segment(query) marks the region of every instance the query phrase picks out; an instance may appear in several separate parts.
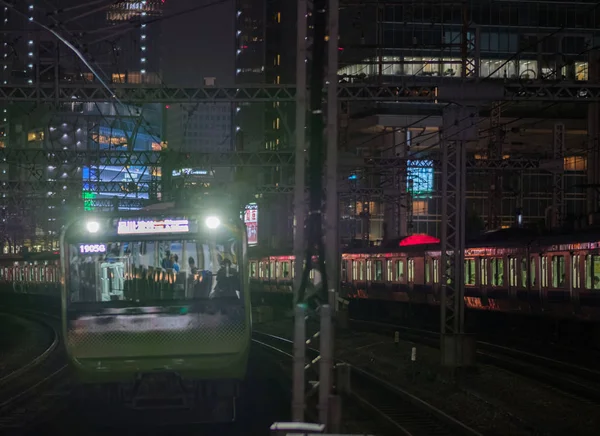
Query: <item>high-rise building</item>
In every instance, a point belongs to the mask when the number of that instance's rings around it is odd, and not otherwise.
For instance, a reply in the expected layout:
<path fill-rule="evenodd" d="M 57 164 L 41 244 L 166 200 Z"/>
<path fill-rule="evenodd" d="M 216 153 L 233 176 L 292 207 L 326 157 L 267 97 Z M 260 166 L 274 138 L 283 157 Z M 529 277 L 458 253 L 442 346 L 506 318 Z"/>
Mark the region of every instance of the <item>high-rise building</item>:
<path fill-rule="evenodd" d="M 249 84 L 293 84 L 295 80 L 296 52 L 296 3 L 282 0 L 236 0 L 235 22 L 236 30 L 235 37 L 236 83 L 240 85 Z M 236 110 L 236 146 L 238 150 L 251 151 L 272 151 L 281 150 L 291 147 L 294 127 L 294 113 L 295 105 L 291 103 L 270 102 L 242 104 Z M 269 199 L 258 198 L 258 206 L 261 211 L 258 215 L 260 229 L 269 229 L 269 232 L 258 232 L 258 243 L 264 245 L 284 246 L 291 244 L 292 211 L 290 198 Z M 283 174 L 276 169 L 262 169 L 260 174 L 251 174 L 254 178 L 251 182 L 267 184 L 289 183 L 290 174 Z"/>
<path fill-rule="evenodd" d="M 1 105 L 0 146 L 15 148 L 82 151 L 90 152 L 89 165 L 82 167 L 63 162 L 57 167 L 30 163 L 36 170 L 19 165 L 0 164 L 0 178 L 8 186 L 21 186 L 20 190 L 6 190 L 0 200 L 0 231 L 10 240 L 9 249 L 13 251 L 25 246 L 33 250 L 51 249 L 56 246 L 62 218 L 69 211 L 98 208 L 98 200 L 117 197 L 123 201 L 121 207 L 137 206 L 158 193 L 150 191 L 151 181 L 159 175 L 150 167 L 123 167 L 98 158 L 103 150 L 145 150 L 160 149 L 162 119 L 159 105 L 130 106 L 126 104 L 108 103 L 74 103 L 62 106 L 56 111 L 24 104 Z M 52 9 L 48 9 L 48 2 L 37 0 L 24 0 L 11 7 L 3 7 L 0 11 L 3 28 L 0 50 L 0 77 L 4 85 L 35 86 L 39 83 L 58 85 L 99 82 L 97 75 L 106 83 L 160 83 L 160 54 L 157 48 L 160 41 L 160 27 L 158 23 L 144 24 L 145 20 L 162 15 L 163 2 L 159 0 L 108 2 L 102 5 L 74 0 L 54 0 Z M 95 71 L 91 72 L 75 52 L 54 35 L 42 28 L 40 24 L 52 27 L 79 50 Z M 32 209 L 47 207 L 43 214 L 32 214 Z"/>

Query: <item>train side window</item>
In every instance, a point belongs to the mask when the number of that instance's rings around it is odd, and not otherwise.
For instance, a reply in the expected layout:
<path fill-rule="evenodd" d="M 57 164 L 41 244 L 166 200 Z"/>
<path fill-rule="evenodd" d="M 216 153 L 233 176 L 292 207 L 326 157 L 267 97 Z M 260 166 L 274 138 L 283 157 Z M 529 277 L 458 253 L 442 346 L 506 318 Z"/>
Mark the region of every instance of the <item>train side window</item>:
<path fill-rule="evenodd" d="M 365 261 L 359 261 L 359 279 L 360 281 L 364 281 L 365 279 Z"/>
<path fill-rule="evenodd" d="M 288 279 L 290 278 L 290 262 L 286 261 L 284 263 L 283 261 L 281 265 L 282 271 L 282 278 L 287 280 Z"/>
<path fill-rule="evenodd" d="M 572 270 L 571 274 L 572 282 L 572 287 L 576 289 L 580 288 L 581 286 L 581 277 L 580 270 L 581 272 L 580 266 L 581 256 L 579 255 L 574 255 L 572 258 Z"/>
<path fill-rule="evenodd" d="M 392 260 L 388 260 L 387 263 L 387 281 L 390 282 L 394 281 L 393 270 L 393 262 Z"/>
<path fill-rule="evenodd" d="M 255 278 L 257 273 L 257 263 L 255 262 L 251 262 L 250 265 L 250 276 L 251 278 Z"/>
<path fill-rule="evenodd" d="M 374 279 L 376 281 L 383 281 L 383 261 L 381 260 L 375 260 L 375 264 Z"/>
<path fill-rule="evenodd" d="M 528 284 L 527 279 L 528 268 L 527 267 L 527 259 L 522 257 L 521 262 L 521 287 L 527 287 Z"/>
<path fill-rule="evenodd" d="M 518 265 L 517 258 L 511 257 L 509 259 L 509 286 L 512 287 L 516 287 L 517 285 L 518 273 Z"/>
<path fill-rule="evenodd" d="M 259 262 L 259 271 L 258 269 L 259 274 L 259 278 L 263 278 L 264 274 L 264 266 L 263 262 Z"/>
<path fill-rule="evenodd" d="M 279 279 L 282 277 L 281 274 L 281 262 L 275 261 L 275 278 Z"/>
<path fill-rule="evenodd" d="M 546 256 L 542 256 L 541 259 L 541 283 L 542 287 L 547 287 L 548 285 L 548 259 Z"/>
<path fill-rule="evenodd" d="M 367 260 L 366 264 L 367 274 L 367 281 L 372 281 L 373 266 L 373 262 L 371 260 Z"/>
<path fill-rule="evenodd" d="M 426 257 L 424 262 L 425 274 L 425 282 L 426 284 L 430 283 L 431 279 L 431 273 L 432 263 L 431 259 L 427 258 Z"/>
<path fill-rule="evenodd" d="M 292 280 L 295 276 L 295 260 L 291 261 L 291 274 Z"/>
<path fill-rule="evenodd" d="M 352 260 L 352 278 L 353 280 L 357 280 L 358 278 L 358 263 L 356 260 Z"/>
<path fill-rule="evenodd" d="M 439 267 L 439 259 L 433 259 L 433 282 L 434 284 L 438 284 L 440 281 L 439 272 L 440 274 Z"/>
<path fill-rule="evenodd" d="M 587 255 L 586 258 L 586 287 L 589 289 L 593 289 L 595 290 L 600 289 L 600 256 L 596 255 Z"/>
<path fill-rule="evenodd" d="M 467 285 L 471 286 L 475 285 L 475 259 L 467 259 L 464 261 L 464 265 L 465 271 L 464 270 L 465 277 L 465 285 Z"/>
<path fill-rule="evenodd" d="M 499 258 L 495 258 L 491 260 L 492 272 L 492 286 L 497 286 L 499 287 L 504 285 L 504 276 L 503 259 Z"/>
<path fill-rule="evenodd" d="M 413 283 L 414 281 L 414 259 L 410 258 L 408 260 L 408 283 Z"/>
<path fill-rule="evenodd" d="M 480 261 L 480 285 L 485 286 L 487 286 L 489 282 L 488 267 L 489 263 L 489 259 L 485 258 L 481 258 Z"/>
<path fill-rule="evenodd" d="M 536 276 L 536 258 L 531 256 L 530 261 L 530 279 L 532 287 L 537 285 Z"/>
<path fill-rule="evenodd" d="M 404 260 L 401 259 L 396 261 L 396 281 L 400 282 L 404 282 Z"/>
<path fill-rule="evenodd" d="M 344 281 L 348 281 L 347 273 L 348 271 L 347 266 L 347 262 L 349 261 L 343 260 L 342 259 L 341 266 L 341 280 Z"/>
<path fill-rule="evenodd" d="M 560 288 L 565 286 L 566 282 L 566 273 L 565 256 L 552 256 L 552 287 L 556 288 Z"/>
<path fill-rule="evenodd" d="M 269 277 L 270 279 L 274 279 L 275 277 L 275 263 L 277 262 L 271 261 L 270 260 L 269 267 Z"/>

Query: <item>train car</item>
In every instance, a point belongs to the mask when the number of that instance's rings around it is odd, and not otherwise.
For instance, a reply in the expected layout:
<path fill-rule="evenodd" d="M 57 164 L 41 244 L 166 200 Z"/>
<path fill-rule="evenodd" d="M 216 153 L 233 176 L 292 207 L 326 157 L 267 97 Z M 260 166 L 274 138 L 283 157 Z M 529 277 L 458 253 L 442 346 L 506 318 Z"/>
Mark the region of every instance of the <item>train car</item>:
<path fill-rule="evenodd" d="M 61 271 L 58 251 L 54 252 L 50 252 L 23 254 L 14 254 L 0 255 L 0 292 L 52 296 L 58 298 L 60 297 L 60 283 Z"/>
<path fill-rule="evenodd" d="M 246 374 L 251 334 L 251 309 L 248 293 L 247 244 L 245 231 L 238 214 L 217 214 L 206 211 L 182 211 L 162 206 L 161 209 L 106 215 L 87 216 L 68 225 L 61 238 L 61 259 L 64 282 L 62 293 L 63 330 L 68 358 L 87 396 L 121 401 L 135 408 L 160 407 L 193 408 L 206 415 L 206 421 L 228 421 L 235 418 L 235 402 Z"/>
<path fill-rule="evenodd" d="M 488 233 L 478 240 L 468 242 L 465 253 L 464 270 L 465 303 L 468 308 L 556 318 L 595 321 L 600 320 L 600 233 L 596 231 L 566 235 L 541 235 L 517 228 Z M 439 305 L 443 276 L 439 240 L 425 235 L 414 235 L 400 240 L 395 246 L 343 250 L 341 265 L 341 297 L 349 299 L 359 299 L 384 302 L 410 303 L 413 308 L 417 305 Z M 271 294 L 278 294 L 279 301 L 284 295 L 291 302 L 294 257 L 288 255 L 264 256 L 250 258 L 252 288 L 264 301 Z"/>

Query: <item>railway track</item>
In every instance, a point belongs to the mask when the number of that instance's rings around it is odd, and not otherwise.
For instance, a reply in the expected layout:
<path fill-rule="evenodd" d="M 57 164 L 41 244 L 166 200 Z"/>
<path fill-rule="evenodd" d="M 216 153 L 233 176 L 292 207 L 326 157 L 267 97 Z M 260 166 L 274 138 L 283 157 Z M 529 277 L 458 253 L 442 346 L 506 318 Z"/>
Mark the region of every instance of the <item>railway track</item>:
<path fill-rule="evenodd" d="M 424 435 L 466 435 L 475 436 L 479 433 L 426 402 L 366 371 L 359 368 L 351 367 L 351 388 L 347 395 L 364 409 L 373 415 L 381 426 L 383 432 L 396 435 L 417 436 Z M 254 331 L 252 342 L 291 358 L 293 343 L 288 339 L 265 333 Z M 309 359 L 313 359 L 319 354 L 318 350 L 308 347 L 306 352 Z"/>
<path fill-rule="evenodd" d="M 63 349 L 60 346 L 61 338 L 56 327 L 56 319 L 48 315 L 35 312 L 26 312 L 18 315 L 33 322 L 41 323 L 53 332 L 54 339 L 51 344 L 40 352 L 36 357 L 19 368 L 0 378 L 0 433 L 8 434 L 18 431 L 23 431 L 28 426 L 38 422 L 42 417 L 52 414 L 69 394 L 67 371 Z"/>
<path fill-rule="evenodd" d="M 539 355 L 518 349 L 483 341 L 477 341 L 477 361 L 497 367 L 545 384 L 568 394 L 577 396 L 582 399 L 596 403 L 600 403 L 600 372 L 589 368 Z M 368 331 L 393 335 L 395 331 L 404 339 L 434 347 L 439 347 L 439 333 L 383 323 L 350 319 L 353 328 Z"/>

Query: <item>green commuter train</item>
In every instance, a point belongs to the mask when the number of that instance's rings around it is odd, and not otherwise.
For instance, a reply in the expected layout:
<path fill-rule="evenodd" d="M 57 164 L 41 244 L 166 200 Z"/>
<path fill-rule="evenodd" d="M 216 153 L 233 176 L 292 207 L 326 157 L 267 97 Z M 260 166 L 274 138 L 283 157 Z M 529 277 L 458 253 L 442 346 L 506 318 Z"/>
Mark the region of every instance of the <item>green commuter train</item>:
<path fill-rule="evenodd" d="M 213 411 L 208 421 L 226 421 L 235 419 L 235 403 L 246 375 L 251 337 L 251 310 L 248 292 L 247 238 L 244 226 L 238 214 L 217 213 L 212 210 L 188 211 L 176 210 L 163 204 L 160 208 L 106 215 L 87 215 L 66 226 L 61 239 L 62 293 L 62 324 L 68 358 L 87 396 L 101 396 L 104 400 L 121 401 L 137 409 L 156 407 L 200 408 L 204 414 Z"/>

